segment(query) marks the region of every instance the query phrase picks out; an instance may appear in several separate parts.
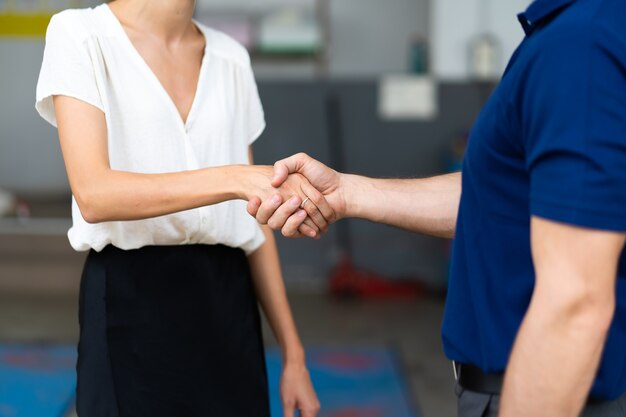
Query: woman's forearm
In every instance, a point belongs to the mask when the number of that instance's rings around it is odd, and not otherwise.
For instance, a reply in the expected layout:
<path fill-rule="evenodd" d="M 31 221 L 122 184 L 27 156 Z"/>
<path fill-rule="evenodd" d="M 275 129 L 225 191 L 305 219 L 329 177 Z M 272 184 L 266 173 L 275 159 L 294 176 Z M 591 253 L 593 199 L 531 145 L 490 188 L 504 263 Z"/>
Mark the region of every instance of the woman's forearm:
<path fill-rule="evenodd" d="M 93 223 L 120 220 L 136 220 L 154 217 L 235 199 L 246 199 L 253 188 L 252 184 L 268 180 L 271 174 L 271 167 L 240 165 L 220 166 L 191 171 L 160 174 L 142 174 L 106 169 L 101 170 L 90 177 L 85 176 L 82 184 L 73 184 L 73 191 L 82 214 L 86 221 Z"/>
<path fill-rule="evenodd" d="M 293 317 L 288 301 L 284 284 L 273 232 L 268 227 L 262 226 L 266 239 L 263 246 L 249 256 L 249 260 L 253 279 L 259 301 L 277 340 L 281 348 L 284 364 L 304 365 L 305 359 L 304 351 Z"/>
<path fill-rule="evenodd" d="M 234 199 L 247 199 L 252 195 L 276 193 L 269 182 L 273 172 L 272 167 L 235 165 L 164 174 L 142 174 L 111 169 L 108 145 L 108 132 L 105 115 L 101 110 L 82 101 L 67 96 L 54 96 L 54 103 L 60 142 L 71 188 L 83 216 L 89 223 L 118 220 L 136 220 L 154 217 Z M 287 198 L 292 196 L 294 192 L 285 192 Z"/>

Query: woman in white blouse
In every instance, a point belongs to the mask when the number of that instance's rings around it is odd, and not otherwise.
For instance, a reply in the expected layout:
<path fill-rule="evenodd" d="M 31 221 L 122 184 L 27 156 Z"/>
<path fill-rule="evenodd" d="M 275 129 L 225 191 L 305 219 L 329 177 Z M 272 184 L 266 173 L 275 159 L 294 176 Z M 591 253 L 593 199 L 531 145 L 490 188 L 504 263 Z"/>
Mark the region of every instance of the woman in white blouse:
<path fill-rule="evenodd" d="M 73 196 L 70 243 L 78 251 L 89 251 L 81 282 L 77 409 L 81 417 L 153 417 L 164 416 L 269 417 L 269 403 L 257 296 L 283 351 L 284 364 L 280 388 L 286 417 L 299 410 L 304 417 L 316 416 L 319 405 L 305 365 L 304 352 L 287 302 L 273 234 L 246 214 L 245 201 L 253 196 L 277 198 L 302 207 L 300 218 L 308 217 L 300 232 L 311 237 L 321 234 L 335 215 L 319 193 L 301 176 L 293 176 L 278 190 L 270 186 L 272 167 L 250 165 L 249 145 L 261 135 L 266 124 L 246 50 L 230 38 L 192 20 L 195 0 L 119 0 L 92 9 L 68 10 L 53 17 L 48 29 L 45 52 L 37 90 L 37 110 L 57 128 Z"/>

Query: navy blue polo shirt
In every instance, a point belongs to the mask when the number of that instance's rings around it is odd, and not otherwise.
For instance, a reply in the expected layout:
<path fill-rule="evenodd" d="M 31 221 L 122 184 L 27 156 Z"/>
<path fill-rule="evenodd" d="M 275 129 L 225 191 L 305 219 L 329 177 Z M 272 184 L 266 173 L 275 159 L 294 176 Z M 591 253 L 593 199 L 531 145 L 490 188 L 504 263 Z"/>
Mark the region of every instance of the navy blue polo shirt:
<path fill-rule="evenodd" d="M 477 366 L 486 372 L 503 371 L 533 291 L 535 275 L 531 256 L 530 219 L 534 216 L 586 228 L 626 232 L 626 0 L 537 0 L 519 18 L 527 35 L 514 54 L 500 83 L 479 116 L 471 133 L 463 167 L 463 187 L 455 239 L 443 333 L 445 352 L 450 359 Z M 617 283 L 617 307 L 592 395 L 602 399 L 614 399 L 626 392 L 626 256 L 623 252 L 620 261 Z"/>

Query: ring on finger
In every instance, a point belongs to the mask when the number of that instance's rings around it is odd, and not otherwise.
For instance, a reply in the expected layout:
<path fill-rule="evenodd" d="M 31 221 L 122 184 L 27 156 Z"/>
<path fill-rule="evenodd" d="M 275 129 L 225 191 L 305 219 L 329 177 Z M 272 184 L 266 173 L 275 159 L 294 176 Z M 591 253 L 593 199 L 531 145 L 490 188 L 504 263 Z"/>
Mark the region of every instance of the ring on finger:
<path fill-rule="evenodd" d="M 301 209 L 304 209 L 305 205 L 309 200 L 309 197 L 306 197 L 303 201 L 300 206 Z"/>

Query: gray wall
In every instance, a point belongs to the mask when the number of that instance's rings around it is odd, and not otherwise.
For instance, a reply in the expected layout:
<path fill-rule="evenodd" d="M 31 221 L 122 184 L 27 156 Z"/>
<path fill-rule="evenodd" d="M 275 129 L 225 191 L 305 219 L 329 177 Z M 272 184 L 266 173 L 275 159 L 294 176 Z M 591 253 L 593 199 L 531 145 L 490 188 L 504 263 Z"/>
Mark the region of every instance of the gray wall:
<path fill-rule="evenodd" d="M 389 72 L 403 72 L 408 69 L 409 41 L 416 33 L 426 38 L 429 32 L 429 15 L 428 0 L 342 0 L 338 1 L 330 1 L 332 21 L 331 30 L 332 40 L 330 50 L 330 75 L 339 77 L 354 76 L 360 77 L 375 76 Z"/>
<path fill-rule="evenodd" d="M 0 45 L 0 108 L 0 186 L 31 194 L 53 194 L 67 191 L 67 182 L 57 139 L 56 132 L 36 114 L 34 107 L 35 99 L 35 88 L 43 52 L 43 43 L 38 41 L 27 41 L 19 40 L 11 41 L 1 40 Z"/>

